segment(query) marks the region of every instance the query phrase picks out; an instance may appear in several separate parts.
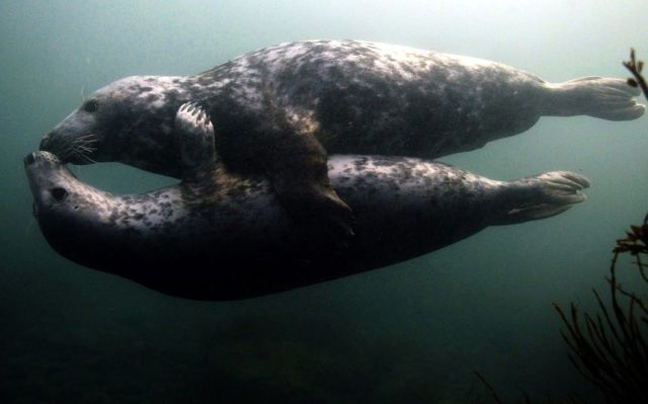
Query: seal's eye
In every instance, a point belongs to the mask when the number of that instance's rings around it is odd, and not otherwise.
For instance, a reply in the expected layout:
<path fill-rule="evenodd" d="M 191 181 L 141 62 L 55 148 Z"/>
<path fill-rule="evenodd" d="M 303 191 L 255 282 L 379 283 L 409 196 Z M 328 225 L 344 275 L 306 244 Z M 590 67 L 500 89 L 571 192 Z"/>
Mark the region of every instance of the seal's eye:
<path fill-rule="evenodd" d="M 57 202 L 61 202 L 63 200 L 67 197 L 68 193 L 64 188 L 57 187 L 50 190 L 50 192 L 52 196 Z"/>
<path fill-rule="evenodd" d="M 83 110 L 91 113 L 97 111 L 99 106 L 97 101 L 95 100 L 88 100 L 83 106 Z"/>

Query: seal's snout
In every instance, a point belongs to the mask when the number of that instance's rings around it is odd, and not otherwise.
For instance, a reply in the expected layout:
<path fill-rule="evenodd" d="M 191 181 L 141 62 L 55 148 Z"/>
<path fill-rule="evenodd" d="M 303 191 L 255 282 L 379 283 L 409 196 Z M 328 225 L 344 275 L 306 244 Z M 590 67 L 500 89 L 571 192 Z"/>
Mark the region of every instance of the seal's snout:
<path fill-rule="evenodd" d="M 45 151 L 38 151 L 30 153 L 23 159 L 25 167 L 28 167 L 40 162 L 41 163 L 51 163 L 55 165 L 60 164 L 60 160 L 53 154 L 49 152 Z"/>

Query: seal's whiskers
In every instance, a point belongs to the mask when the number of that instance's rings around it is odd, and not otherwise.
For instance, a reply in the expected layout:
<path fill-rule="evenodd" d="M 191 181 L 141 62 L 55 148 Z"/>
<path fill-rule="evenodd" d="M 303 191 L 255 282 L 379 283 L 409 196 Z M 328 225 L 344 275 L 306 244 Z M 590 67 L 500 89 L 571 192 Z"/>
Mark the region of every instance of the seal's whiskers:
<path fill-rule="evenodd" d="M 74 150 L 74 146 L 72 141 L 66 141 L 61 144 L 60 149 L 61 150 L 57 150 L 57 154 L 59 158 L 63 161 L 68 161 L 69 157 L 73 155 Z"/>
<path fill-rule="evenodd" d="M 75 157 L 79 160 L 88 163 L 97 163 L 89 156 L 98 149 L 94 145 L 98 140 L 96 135 L 92 133 L 73 139 L 70 143 L 70 149 L 71 147 L 70 155 Z"/>

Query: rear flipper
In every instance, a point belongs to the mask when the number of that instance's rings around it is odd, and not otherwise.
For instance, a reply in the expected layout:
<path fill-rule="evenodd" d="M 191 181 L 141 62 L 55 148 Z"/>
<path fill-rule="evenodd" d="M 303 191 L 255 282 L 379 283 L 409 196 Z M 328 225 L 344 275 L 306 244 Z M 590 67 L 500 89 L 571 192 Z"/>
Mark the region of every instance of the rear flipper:
<path fill-rule="evenodd" d="M 542 219 L 557 215 L 586 200 L 586 196 L 581 191 L 591 185 L 585 177 L 575 173 L 566 171 L 554 171 L 541 174 L 537 176 L 521 179 L 509 183 L 497 202 L 497 206 L 504 210 L 494 225 L 504 225 Z"/>
<path fill-rule="evenodd" d="M 632 120 L 641 117 L 645 111 L 645 106 L 637 103 L 634 98 L 641 94 L 640 90 L 627 84 L 626 80 L 615 78 L 593 77 L 585 77 L 557 84 L 547 84 L 554 96 L 549 98 L 542 115 L 566 116 L 585 115 L 615 121 Z"/>

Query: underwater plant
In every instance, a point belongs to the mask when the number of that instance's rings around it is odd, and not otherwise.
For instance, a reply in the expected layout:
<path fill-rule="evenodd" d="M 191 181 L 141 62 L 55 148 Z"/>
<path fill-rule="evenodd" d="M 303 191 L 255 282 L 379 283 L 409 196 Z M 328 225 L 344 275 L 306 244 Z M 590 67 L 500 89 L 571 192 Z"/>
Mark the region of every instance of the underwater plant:
<path fill-rule="evenodd" d="M 627 404 L 648 402 L 648 298 L 640 296 L 622 287 L 617 278 L 617 261 L 622 254 L 628 254 L 633 258 L 644 285 L 648 287 L 648 263 L 645 259 L 648 254 L 648 213 L 641 225 L 632 225 L 625 238 L 617 239 L 610 268 L 610 276 L 606 279 L 610 288 L 610 299 L 606 304 L 597 291 L 593 289 L 600 311 L 595 317 L 585 312 L 582 316 L 572 301 L 569 314 L 565 313 L 557 304 L 553 304 L 567 329 L 561 333 L 568 346 L 570 359 L 580 373 L 597 387 L 609 403 L 620 403 Z M 634 49 L 631 49 L 630 60 L 622 63 L 635 77 L 627 79 L 630 86 L 641 88 L 644 94 L 648 99 L 648 87 L 642 74 L 643 62 L 636 60 Z"/>
<path fill-rule="evenodd" d="M 625 238 L 617 240 L 610 269 L 610 277 L 606 278 L 610 288 L 610 300 L 606 304 L 595 289 L 593 289 L 600 311 L 595 317 L 587 313 L 580 314 L 575 304 L 571 303 L 569 316 L 557 304 L 553 304 L 567 328 L 567 332 L 560 331 L 569 348 L 569 357 L 576 368 L 584 377 L 598 387 L 609 403 L 645 403 L 648 396 L 648 301 L 621 286 L 616 275 L 618 258 L 622 254 L 628 253 L 634 258 L 641 278 L 648 286 L 647 265 L 642 258 L 648 255 L 648 216 L 647 214 L 641 226 L 632 225 Z"/>
<path fill-rule="evenodd" d="M 632 74 L 635 78 L 629 78 L 627 82 L 630 86 L 635 87 L 640 87 L 647 99 L 648 97 L 648 86 L 642 74 L 642 70 L 644 65 L 644 61 L 636 61 L 635 50 L 631 48 L 630 60 L 622 62 L 623 64 Z"/>
<path fill-rule="evenodd" d="M 610 267 L 610 276 L 606 279 L 610 288 L 610 301 L 605 303 L 596 289 L 592 289 L 601 312 L 593 316 L 588 313 L 580 314 L 576 305 L 571 302 L 569 315 L 557 304 L 553 302 L 553 307 L 558 313 L 567 329 L 560 333 L 568 346 L 570 359 L 580 374 L 596 386 L 608 403 L 617 404 L 648 403 L 648 295 L 640 296 L 623 288 L 617 280 L 617 264 L 621 254 L 628 254 L 633 258 L 644 286 L 648 286 L 648 213 L 640 225 L 632 225 L 624 238 L 616 240 Z M 631 48 L 630 59 L 622 63 L 634 76 L 627 80 L 628 85 L 640 88 L 648 100 L 648 86 L 642 72 L 644 62 L 636 60 L 635 50 Z M 478 371 L 473 372 L 485 387 L 493 402 L 499 404 L 504 403 L 496 391 Z M 559 402 L 565 404 L 586 404 L 583 399 L 574 394 Z M 531 404 L 531 398 L 524 392 L 524 403 Z M 547 403 L 557 403 L 548 397 Z"/>

